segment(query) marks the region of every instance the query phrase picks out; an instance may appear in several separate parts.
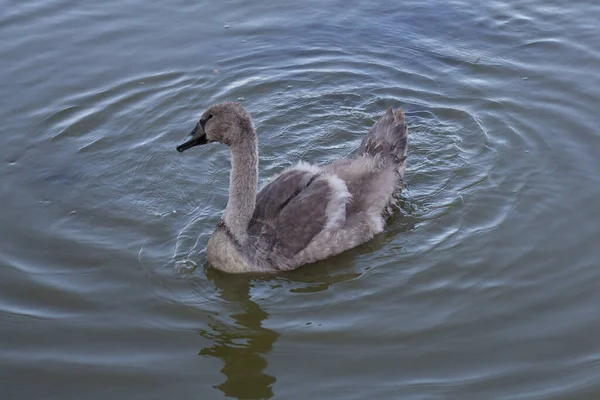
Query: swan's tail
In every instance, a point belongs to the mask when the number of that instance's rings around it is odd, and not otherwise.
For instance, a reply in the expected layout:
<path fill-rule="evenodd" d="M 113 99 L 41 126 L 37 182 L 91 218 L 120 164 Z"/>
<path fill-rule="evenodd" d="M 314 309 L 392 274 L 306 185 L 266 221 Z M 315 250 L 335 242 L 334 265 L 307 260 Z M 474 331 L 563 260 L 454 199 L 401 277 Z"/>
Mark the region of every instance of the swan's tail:
<path fill-rule="evenodd" d="M 408 131 L 404 113 L 400 107 L 395 114 L 391 106 L 384 115 L 371 128 L 368 134 L 363 140 L 359 149 L 359 153 L 363 155 L 379 156 L 391 161 L 397 165 L 398 172 L 402 178 L 406 167 L 406 161 L 408 138 Z"/>

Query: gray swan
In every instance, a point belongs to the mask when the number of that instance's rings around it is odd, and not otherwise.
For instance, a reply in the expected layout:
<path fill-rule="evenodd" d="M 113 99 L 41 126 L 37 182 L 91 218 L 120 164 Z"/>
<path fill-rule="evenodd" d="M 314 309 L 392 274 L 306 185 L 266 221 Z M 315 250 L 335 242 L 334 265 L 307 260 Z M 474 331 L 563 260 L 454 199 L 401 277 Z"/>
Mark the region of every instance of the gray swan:
<path fill-rule="evenodd" d="M 176 148 L 180 153 L 194 146 L 215 142 L 227 145 L 232 153 L 232 165 L 228 202 L 223 216 L 209 240 L 207 248 L 208 263 L 213 267 L 230 273 L 287 271 L 335 255 L 368 241 L 383 230 L 384 222 L 402 189 L 406 162 L 408 131 L 403 111 L 399 108 L 395 114 L 391 107 L 371 128 L 354 156 L 338 159 L 327 165 L 319 166 L 301 162 L 272 178 L 258 193 L 258 164 L 257 135 L 250 115 L 244 107 L 238 103 L 228 102 L 211 106 L 202 116 L 190 134 L 191 138 Z"/>

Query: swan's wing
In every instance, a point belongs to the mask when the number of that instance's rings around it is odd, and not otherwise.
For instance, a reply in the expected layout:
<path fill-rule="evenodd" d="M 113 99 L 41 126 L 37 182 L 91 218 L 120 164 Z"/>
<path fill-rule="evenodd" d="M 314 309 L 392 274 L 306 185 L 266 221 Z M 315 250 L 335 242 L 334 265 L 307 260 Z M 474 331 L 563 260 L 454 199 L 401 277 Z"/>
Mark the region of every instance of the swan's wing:
<path fill-rule="evenodd" d="M 335 175 L 325 173 L 321 170 L 317 173 L 308 172 L 303 170 L 290 170 L 279 176 L 265 187 L 258 195 L 256 207 L 249 229 L 252 235 L 259 235 L 268 242 L 269 250 L 279 257 L 291 259 L 297 253 L 306 247 L 315 236 L 325 229 L 334 229 L 342 224 L 345 220 L 346 205 L 351 197 L 344 182 Z"/>
<path fill-rule="evenodd" d="M 322 180 L 316 180 L 302 190 L 282 209 L 277 218 L 273 227 L 273 253 L 286 258 L 291 258 L 301 250 L 305 248 L 316 235 L 324 229 L 327 223 L 327 207 L 331 194 L 330 188 L 326 181 Z"/>
<path fill-rule="evenodd" d="M 259 221 L 269 221 L 275 219 L 284 206 L 304 188 L 310 184 L 312 179 L 319 175 L 305 170 L 295 169 L 291 169 L 284 172 L 272 180 L 258 193 L 254 212 L 252 220 Z"/>

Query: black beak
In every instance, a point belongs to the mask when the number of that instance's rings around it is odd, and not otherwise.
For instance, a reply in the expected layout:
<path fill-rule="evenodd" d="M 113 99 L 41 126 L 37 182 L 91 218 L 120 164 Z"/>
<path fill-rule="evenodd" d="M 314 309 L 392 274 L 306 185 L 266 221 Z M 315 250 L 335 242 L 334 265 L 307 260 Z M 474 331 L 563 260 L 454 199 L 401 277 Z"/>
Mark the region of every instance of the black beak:
<path fill-rule="evenodd" d="M 195 146 L 207 144 L 208 143 L 206 135 L 204 132 L 199 132 L 197 127 L 192 130 L 190 134 L 191 138 L 176 148 L 178 152 L 182 152 L 186 150 Z"/>

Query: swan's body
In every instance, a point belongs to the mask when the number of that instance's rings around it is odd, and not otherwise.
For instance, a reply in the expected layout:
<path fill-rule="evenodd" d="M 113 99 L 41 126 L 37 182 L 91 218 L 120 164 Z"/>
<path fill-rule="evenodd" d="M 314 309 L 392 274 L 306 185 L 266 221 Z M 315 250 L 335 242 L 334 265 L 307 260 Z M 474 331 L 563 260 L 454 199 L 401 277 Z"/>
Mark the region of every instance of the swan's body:
<path fill-rule="evenodd" d="M 403 112 L 399 109 L 395 115 L 391 108 L 371 129 L 363 141 L 355 157 L 339 159 L 326 166 L 310 165 L 302 162 L 274 177 L 257 193 L 258 171 L 257 139 L 250 115 L 238 103 L 225 103 L 213 106 L 203 114 L 189 141 L 178 147 L 179 152 L 196 145 L 217 141 L 228 145 L 232 152 L 232 168 L 229 200 L 223 217 L 208 243 L 207 254 L 210 265 L 226 272 L 270 272 L 288 270 L 337 254 L 370 240 L 384 229 L 384 217 L 402 189 L 404 171 L 406 166 L 407 130 Z"/>

